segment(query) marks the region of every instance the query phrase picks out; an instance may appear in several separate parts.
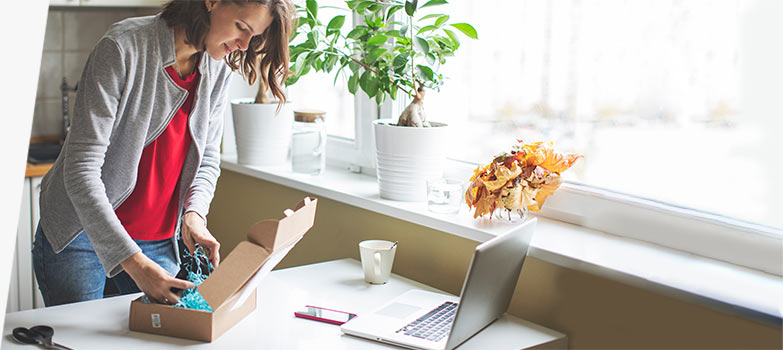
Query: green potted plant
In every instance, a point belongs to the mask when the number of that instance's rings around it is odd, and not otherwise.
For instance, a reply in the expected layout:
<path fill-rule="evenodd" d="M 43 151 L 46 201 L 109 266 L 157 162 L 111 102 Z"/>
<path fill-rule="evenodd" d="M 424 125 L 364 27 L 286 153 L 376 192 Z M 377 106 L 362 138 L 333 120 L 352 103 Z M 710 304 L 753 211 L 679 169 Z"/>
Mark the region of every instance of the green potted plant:
<path fill-rule="evenodd" d="M 425 179 L 442 176 L 448 133 L 447 123 L 428 120 L 424 110 L 424 98 L 429 91 L 438 91 L 445 79 L 439 70 L 461 45 L 458 33 L 477 40 L 477 31 L 468 23 L 449 23 L 450 16 L 442 13 L 431 13 L 420 16 L 422 9 L 447 4 L 447 0 L 430 0 L 421 4 L 416 0 L 346 0 L 348 8 L 362 17 L 362 22 L 346 33 L 341 30 L 350 14 L 336 16 L 324 22 L 319 20 L 317 0 L 307 0 L 304 8 L 300 6 L 297 35 L 306 35 L 306 40 L 291 47 L 292 71 L 288 84 L 292 83 L 312 71 L 322 71 L 347 76 L 348 89 L 354 95 L 360 90 L 379 105 L 388 99 L 396 99 L 402 94 L 412 98 L 411 103 L 393 120 L 390 115 L 373 122 L 376 143 L 377 171 L 381 197 L 396 200 L 418 201 L 426 199 Z"/>

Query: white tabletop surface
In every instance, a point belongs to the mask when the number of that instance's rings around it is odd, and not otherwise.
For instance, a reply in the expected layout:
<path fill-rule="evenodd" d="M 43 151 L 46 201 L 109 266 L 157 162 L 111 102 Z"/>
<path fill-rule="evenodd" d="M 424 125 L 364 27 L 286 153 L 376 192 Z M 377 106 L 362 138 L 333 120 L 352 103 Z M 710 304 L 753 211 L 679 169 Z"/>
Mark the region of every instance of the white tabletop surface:
<path fill-rule="evenodd" d="M 129 331 L 128 320 L 130 303 L 138 294 L 6 314 L 2 349 L 35 349 L 30 345 L 15 343 L 10 336 L 12 328 L 20 326 L 30 327 L 41 324 L 52 326 L 55 330 L 54 341 L 78 350 L 91 349 L 169 349 L 173 347 L 188 347 L 210 349 L 386 349 L 395 347 L 342 334 L 338 326 L 294 317 L 293 312 L 308 304 L 360 314 L 372 311 L 375 307 L 411 289 L 438 290 L 395 274 L 386 285 L 371 285 L 364 282 L 360 263 L 352 258 L 333 261 L 275 271 L 263 280 L 259 288 L 257 310 L 213 342 L 207 343 Z M 565 345 L 565 335 L 509 315 L 506 315 L 463 345 L 458 349 L 521 349 L 556 341 Z"/>

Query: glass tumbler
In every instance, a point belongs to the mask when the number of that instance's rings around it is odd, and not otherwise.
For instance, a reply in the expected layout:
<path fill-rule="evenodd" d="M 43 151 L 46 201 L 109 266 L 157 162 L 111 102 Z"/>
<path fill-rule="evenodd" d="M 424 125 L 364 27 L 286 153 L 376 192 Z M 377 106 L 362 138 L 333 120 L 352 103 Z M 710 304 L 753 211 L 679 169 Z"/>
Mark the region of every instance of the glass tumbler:
<path fill-rule="evenodd" d="M 464 182 L 456 179 L 442 178 L 433 179 L 427 180 L 427 190 L 428 210 L 438 213 L 447 214 L 453 214 L 458 213 L 463 200 L 464 186 Z"/>

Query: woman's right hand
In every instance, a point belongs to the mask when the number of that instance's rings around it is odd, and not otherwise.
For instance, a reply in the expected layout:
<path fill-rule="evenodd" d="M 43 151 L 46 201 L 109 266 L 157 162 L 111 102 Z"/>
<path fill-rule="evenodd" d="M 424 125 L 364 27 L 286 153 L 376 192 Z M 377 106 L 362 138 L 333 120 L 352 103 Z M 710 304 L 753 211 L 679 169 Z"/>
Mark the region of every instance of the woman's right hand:
<path fill-rule="evenodd" d="M 179 298 L 170 288 L 185 289 L 194 288 L 193 283 L 173 277 L 159 265 L 141 252 L 139 252 L 124 260 L 121 264 L 122 267 L 135 282 L 140 290 L 153 300 L 167 304 L 174 304 L 178 302 Z"/>

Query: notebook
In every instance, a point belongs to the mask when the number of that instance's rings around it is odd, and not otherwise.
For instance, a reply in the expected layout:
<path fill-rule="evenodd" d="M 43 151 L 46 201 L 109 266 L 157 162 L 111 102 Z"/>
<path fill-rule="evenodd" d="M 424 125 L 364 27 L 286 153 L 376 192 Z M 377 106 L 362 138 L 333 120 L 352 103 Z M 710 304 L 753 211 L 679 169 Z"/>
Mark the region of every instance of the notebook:
<path fill-rule="evenodd" d="M 411 290 L 386 303 L 371 313 L 359 316 L 341 326 L 342 333 L 409 348 L 433 350 L 454 349 L 492 323 L 506 312 L 510 303 L 537 221 L 534 217 L 509 232 L 486 241 L 476 247 L 459 297 L 421 290 Z"/>

